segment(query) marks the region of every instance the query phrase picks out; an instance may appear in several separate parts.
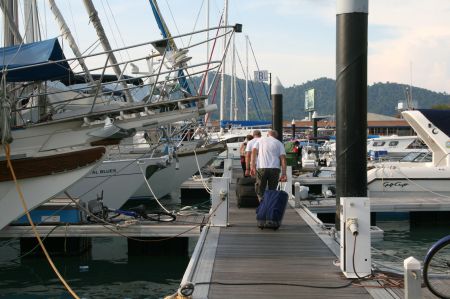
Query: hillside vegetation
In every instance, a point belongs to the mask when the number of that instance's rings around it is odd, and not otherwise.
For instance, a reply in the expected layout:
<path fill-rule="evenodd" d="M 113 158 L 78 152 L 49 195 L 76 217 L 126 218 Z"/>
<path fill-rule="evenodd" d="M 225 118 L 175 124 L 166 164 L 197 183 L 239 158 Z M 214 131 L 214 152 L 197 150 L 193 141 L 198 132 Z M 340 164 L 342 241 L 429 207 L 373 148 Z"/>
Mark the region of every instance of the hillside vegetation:
<path fill-rule="evenodd" d="M 335 113 L 336 101 L 336 84 L 335 80 L 327 78 L 321 78 L 283 89 L 283 106 L 284 120 L 303 119 L 307 114 L 304 110 L 305 91 L 314 87 L 315 93 L 315 107 L 319 115 L 331 115 Z M 368 86 L 368 112 L 392 116 L 396 115 L 397 102 L 405 100 L 407 85 L 389 82 L 383 83 L 379 82 L 372 85 Z M 269 94 L 268 84 L 264 84 L 257 82 L 249 82 L 249 97 L 253 98 L 249 102 L 249 119 L 263 119 L 270 120 L 271 110 L 268 98 Z M 445 93 L 437 92 L 413 86 L 412 91 L 413 102 L 417 103 L 419 108 L 450 108 L 450 95 Z M 245 107 L 244 103 L 245 91 L 245 80 L 237 79 L 238 115 L 240 120 L 245 118 Z M 229 117 L 229 95 L 226 93 L 226 117 Z M 216 103 L 219 104 L 220 92 L 218 89 L 216 97 Z M 226 87 L 230 86 L 230 77 L 226 76 Z M 218 112 L 214 114 L 214 118 L 218 119 Z M 255 108 L 255 98 L 259 104 Z"/>

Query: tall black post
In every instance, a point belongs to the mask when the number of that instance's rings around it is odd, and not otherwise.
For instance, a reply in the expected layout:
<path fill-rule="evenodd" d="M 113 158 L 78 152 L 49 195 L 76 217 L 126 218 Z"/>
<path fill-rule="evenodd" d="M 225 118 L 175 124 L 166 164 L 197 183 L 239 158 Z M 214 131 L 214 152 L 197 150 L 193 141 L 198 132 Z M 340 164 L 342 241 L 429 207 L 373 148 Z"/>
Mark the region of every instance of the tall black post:
<path fill-rule="evenodd" d="M 281 142 L 283 138 L 283 122 L 282 124 L 283 116 L 283 112 L 282 101 L 283 97 L 282 92 L 282 87 L 281 83 L 277 77 L 276 76 L 275 82 L 273 86 L 273 90 L 271 92 L 273 112 L 272 117 L 272 129 L 277 131 L 278 133 L 278 138 Z"/>
<path fill-rule="evenodd" d="M 314 145 L 315 144 L 314 148 L 316 161 L 319 162 L 319 157 L 318 140 L 317 141 L 318 133 L 318 121 L 319 119 L 316 112 L 314 112 L 312 116 L 313 124 L 313 136 L 315 139 Z"/>
<path fill-rule="evenodd" d="M 291 123 L 292 129 L 292 140 L 295 140 L 296 138 L 296 126 L 294 118 Z"/>
<path fill-rule="evenodd" d="M 318 119 L 313 113 L 313 137 L 316 138 L 318 137 Z"/>
<path fill-rule="evenodd" d="M 336 127 L 336 154 L 337 158 L 336 179 L 336 226 L 339 230 L 340 197 L 367 197 L 367 191 L 367 102 L 367 52 L 368 44 L 368 0 L 337 0 L 336 37 Z"/>

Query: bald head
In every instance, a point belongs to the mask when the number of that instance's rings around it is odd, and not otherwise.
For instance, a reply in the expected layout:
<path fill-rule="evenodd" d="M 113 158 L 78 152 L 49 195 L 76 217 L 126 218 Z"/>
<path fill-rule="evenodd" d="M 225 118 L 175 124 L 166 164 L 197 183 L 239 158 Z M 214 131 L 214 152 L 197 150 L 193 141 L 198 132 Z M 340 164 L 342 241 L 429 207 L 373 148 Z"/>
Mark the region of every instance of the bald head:
<path fill-rule="evenodd" d="M 278 132 L 275 130 L 269 130 L 268 132 L 268 136 L 270 136 L 276 138 L 278 137 Z"/>

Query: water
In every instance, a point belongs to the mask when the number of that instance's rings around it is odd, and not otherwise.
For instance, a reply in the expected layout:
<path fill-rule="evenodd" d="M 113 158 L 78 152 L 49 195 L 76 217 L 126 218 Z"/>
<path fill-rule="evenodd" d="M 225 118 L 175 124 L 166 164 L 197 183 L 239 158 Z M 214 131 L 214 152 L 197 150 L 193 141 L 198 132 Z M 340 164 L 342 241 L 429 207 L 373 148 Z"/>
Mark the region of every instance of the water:
<path fill-rule="evenodd" d="M 127 256 L 127 239 L 120 237 L 93 238 L 91 252 L 81 256 L 63 257 L 52 257 L 59 271 L 80 298 L 90 299 L 95 298 L 121 298 L 125 299 L 148 298 L 161 298 L 174 293 L 177 289 L 189 261 L 189 256 Z M 6 239 L 0 239 L 0 298 L 23 299 L 35 298 L 58 299 L 72 298 L 64 288 L 51 269 L 45 257 L 28 257 L 20 258 L 20 240 Z M 169 210 L 180 208 L 179 200 L 176 194 L 162 199 L 161 201 Z M 189 246 L 190 255 L 196 243 L 196 238 L 191 238 Z M 154 209 L 156 205 L 150 203 L 149 208 Z"/>
<path fill-rule="evenodd" d="M 373 242 L 372 247 L 376 250 L 372 250 L 372 260 L 385 266 L 391 267 L 394 270 L 403 271 L 403 260 L 411 256 L 422 262 L 428 250 L 436 241 L 449 234 L 450 230 L 448 225 L 423 225 L 419 227 L 411 227 L 408 220 L 398 220 L 396 221 L 377 221 L 377 226 L 384 230 L 384 240 L 377 242 Z"/>
<path fill-rule="evenodd" d="M 125 299 L 148 298 L 162 298 L 176 291 L 189 261 L 189 256 L 152 257 L 148 256 L 127 256 L 127 240 L 120 237 L 115 238 L 94 238 L 91 252 L 82 256 L 68 257 L 54 257 L 54 261 L 62 274 L 69 284 L 81 298 L 91 299 L 95 298 L 121 298 Z M 29 257 L 16 260 L 20 253 L 18 240 L 2 239 L 0 243 L 0 298 L 24 299 L 35 298 L 61 299 L 71 298 L 50 268 L 46 260 L 39 257 Z M 385 231 L 384 240 L 371 244 L 375 249 L 372 256 L 374 262 L 401 271 L 404 258 L 413 256 L 422 261 L 429 247 L 440 238 L 450 233 L 447 225 L 421 228 L 411 228 L 407 219 L 399 221 L 378 221 L 377 225 Z M 180 207 L 177 195 L 161 200 L 170 209 L 176 209 Z M 190 239 L 190 253 L 195 245 L 196 239 Z M 149 208 L 156 208 L 153 203 Z"/>
<path fill-rule="evenodd" d="M 92 254 L 74 257 L 54 257 L 53 260 L 61 273 L 78 295 L 83 298 L 159 298 L 172 293 L 177 289 L 182 276 L 189 261 L 189 257 L 151 257 L 147 256 L 127 257 L 127 241 L 122 238 L 94 238 L 93 243 Z M 0 267 L 0 298 L 71 298 L 48 265 L 46 258 L 25 258 L 12 262 L 5 261 L 4 248 L 2 248 L 2 263 Z M 18 241 L 10 245 L 10 258 L 18 254 Z"/>

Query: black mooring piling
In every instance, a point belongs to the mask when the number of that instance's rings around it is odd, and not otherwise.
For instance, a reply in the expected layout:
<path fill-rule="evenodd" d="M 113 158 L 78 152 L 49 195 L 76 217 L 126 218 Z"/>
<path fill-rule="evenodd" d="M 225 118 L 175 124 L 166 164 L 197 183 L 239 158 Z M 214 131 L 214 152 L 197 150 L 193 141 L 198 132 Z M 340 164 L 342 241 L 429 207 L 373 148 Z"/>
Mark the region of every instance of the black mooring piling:
<path fill-rule="evenodd" d="M 283 121 L 282 123 L 283 115 L 283 107 L 282 102 L 283 98 L 282 91 L 282 86 L 280 80 L 276 78 L 271 91 L 272 103 L 273 110 L 272 119 L 272 129 L 278 132 L 278 138 L 281 142 L 283 138 Z"/>
<path fill-rule="evenodd" d="M 336 179 L 336 226 L 339 227 L 339 209 L 340 197 L 367 197 L 367 82 L 368 13 L 368 0 L 337 0 L 336 32 L 336 154 L 337 158 Z"/>

